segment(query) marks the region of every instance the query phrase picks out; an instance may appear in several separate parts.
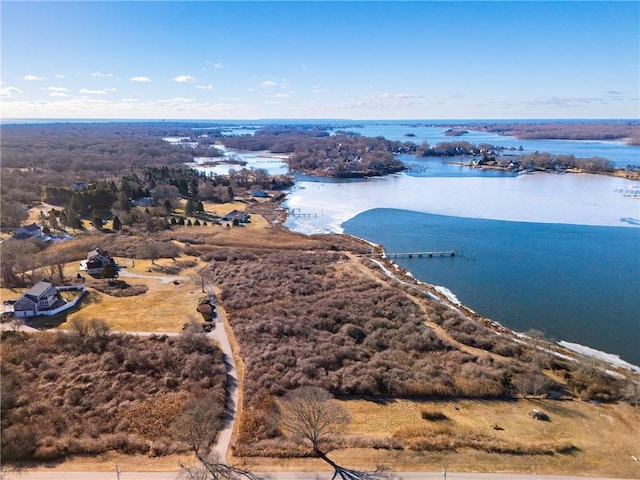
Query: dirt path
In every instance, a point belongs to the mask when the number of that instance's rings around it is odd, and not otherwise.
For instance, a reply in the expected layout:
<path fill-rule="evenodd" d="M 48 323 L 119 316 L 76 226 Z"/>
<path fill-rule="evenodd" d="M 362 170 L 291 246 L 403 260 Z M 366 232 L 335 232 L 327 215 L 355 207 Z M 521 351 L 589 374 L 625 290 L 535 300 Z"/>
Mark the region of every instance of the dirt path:
<path fill-rule="evenodd" d="M 238 374 L 231 344 L 225 327 L 226 321 L 226 314 L 220 307 L 217 310 L 218 315 L 215 321 L 215 329 L 207 335 L 212 339 L 218 342 L 223 353 L 227 377 L 227 398 L 226 405 L 227 409 L 223 426 L 218 438 L 218 441 L 213 451 L 219 458 L 227 462 L 234 427 L 237 416 L 239 401 L 239 387 Z M 212 296 L 212 301 L 215 301 L 215 296 Z"/>
<path fill-rule="evenodd" d="M 123 268 L 118 271 L 119 277 L 132 278 L 147 279 L 160 280 L 162 284 L 167 284 L 174 281 L 188 281 L 190 278 L 171 275 L 164 276 L 148 275 L 144 275 L 133 273 Z"/>
<path fill-rule="evenodd" d="M 427 303 L 425 299 L 417 294 L 426 295 L 434 301 L 439 302 L 455 310 L 462 315 L 465 316 L 464 312 L 448 304 L 428 289 L 426 286 L 422 287 L 412 282 L 405 281 L 399 277 L 381 262 L 375 259 L 371 259 L 387 277 L 401 284 L 414 290 L 416 294 L 405 292 L 419 307 L 423 314 L 425 325 L 432 329 L 436 334 L 458 349 L 475 356 L 482 356 L 489 355 L 495 360 L 506 360 L 497 354 L 461 343 L 455 339 L 443 328 L 434 322 L 428 320 Z M 356 255 L 349 253 L 347 254 L 360 272 L 372 280 L 382 284 L 387 284 L 375 275 L 370 269 L 363 264 Z"/>

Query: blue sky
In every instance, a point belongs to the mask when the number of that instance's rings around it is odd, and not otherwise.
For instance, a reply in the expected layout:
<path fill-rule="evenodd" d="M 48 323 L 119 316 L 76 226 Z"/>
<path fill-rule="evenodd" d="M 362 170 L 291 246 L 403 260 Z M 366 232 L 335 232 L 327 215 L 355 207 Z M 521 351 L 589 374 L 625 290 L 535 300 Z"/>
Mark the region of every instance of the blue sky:
<path fill-rule="evenodd" d="M 162 2 L 39 2 L 2 0 L 1 5 L 1 67 L 0 104 L 2 118 L 84 118 L 229 119 L 289 118 L 402 119 L 564 118 L 638 118 L 640 89 L 640 2 L 515 2 L 373 2 L 241 2 Z"/>

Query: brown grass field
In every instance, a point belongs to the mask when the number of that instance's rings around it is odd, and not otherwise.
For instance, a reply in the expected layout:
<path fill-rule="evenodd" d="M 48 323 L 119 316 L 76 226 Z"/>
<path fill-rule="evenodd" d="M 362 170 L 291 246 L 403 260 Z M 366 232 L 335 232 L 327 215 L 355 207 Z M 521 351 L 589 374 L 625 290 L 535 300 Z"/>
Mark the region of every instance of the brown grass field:
<path fill-rule="evenodd" d="M 401 400 L 385 402 L 356 400 L 344 402 L 352 417 L 348 435 L 389 436 L 408 428 L 442 429 L 448 427 L 457 435 L 487 435 L 508 442 L 538 444 L 553 441 L 567 441 L 578 447 L 577 451 L 566 454 L 540 455 L 519 455 L 487 452 L 465 448 L 454 451 L 425 452 L 370 449 L 345 449 L 328 452 L 332 459 L 345 465 L 370 469 L 383 465 L 394 471 L 438 471 L 445 465 L 449 472 L 515 472 L 537 474 L 604 476 L 630 479 L 639 478 L 640 466 L 631 458 L 639 454 L 638 438 L 640 421 L 640 410 L 627 405 L 597 405 L 577 401 L 523 400 L 504 402 L 468 400 L 440 402 L 424 402 Z M 121 470 L 162 471 L 177 469 L 179 462 L 189 458 L 184 456 L 170 456 L 152 459 L 141 455 L 129 456 L 108 454 L 95 458 L 74 458 L 56 466 L 60 470 L 112 470 L 116 464 Z M 326 464 L 317 459 L 250 458 L 247 464 L 256 471 L 326 471 Z M 444 426 L 439 423 L 435 426 L 420 418 L 420 409 L 425 407 L 437 409 L 449 417 Z M 535 421 L 526 413 L 534 408 L 548 412 L 551 422 Z M 497 424 L 505 430 L 493 430 L 492 424 Z"/>
<path fill-rule="evenodd" d="M 569 400 L 562 401 L 544 400 L 484 401 L 476 400 L 418 401 L 386 399 L 377 401 L 351 400 L 343 402 L 352 418 L 347 435 L 378 438 L 426 438 L 431 441 L 444 435 L 453 446 L 458 440 L 460 447 L 428 450 L 341 449 L 327 452 L 332 459 L 350 467 L 374 468 L 383 465 L 397 471 L 439 471 L 442 465 L 451 471 L 511 472 L 640 478 L 640 465 L 634 458 L 640 458 L 640 410 L 625 404 L 600 404 Z M 114 331 L 178 332 L 189 318 L 200 319 L 195 307 L 203 294 L 194 273 L 205 264 L 196 257 L 181 256 L 177 262 L 197 262 L 196 266 L 183 269 L 173 281 L 165 282 L 154 277 L 164 275 L 152 270 L 158 266 L 176 266 L 171 259 L 158 259 L 153 266 L 150 260 L 144 260 L 116 259 L 126 270 L 149 278 L 120 278 L 132 285 L 145 284 L 149 291 L 139 296 L 117 298 L 92 289 L 79 308 L 68 315 L 59 328 L 68 328 L 68 321 L 75 317 L 105 319 Z M 279 228 L 270 228 L 267 219 L 254 213 L 251 223 L 244 227 L 209 226 L 198 228 L 198 234 L 215 235 L 217 245 L 292 248 L 306 248 L 310 243 L 308 237 L 295 235 Z M 157 471 L 176 470 L 185 457 L 171 456 L 158 458 L 107 454 L 92 458 L 73 458 L 52 467 L 61 470 L 113 470 L 116 464 L 123 471 Z M 255 470 L 326 470 L 326 464 L 316 459 L 250 458 L 247 464 Z M 573 445 L 562 453 L 536 454 L 492 453 L 464 445 L 480 438 L 485 443 L 529 448 L 543 445 L 552 449 Z M 236 208 L 244 208 L 246 204 L 230 204 L 223 206 L 206 206 L 207 211 L 221 214 Z M 420 416 L 423 409 L 443 413 L 447 418 L 440 421 L 425 420 Z M 550 416 L 550 422 L 533 420 L 527 413 L 533 409 L 542 410 Z M 64 272 L 73 279 L 78 271 L 78 263 L 68 263 Z M 2 300 L 18 297 L 21 291 L 1 289 Z M 188 232 L 187 226 L 173 232 Z M 344 268 L 362 268 L 355 264 Z M 236 363 L 243 364 L 239 355 Z"/>

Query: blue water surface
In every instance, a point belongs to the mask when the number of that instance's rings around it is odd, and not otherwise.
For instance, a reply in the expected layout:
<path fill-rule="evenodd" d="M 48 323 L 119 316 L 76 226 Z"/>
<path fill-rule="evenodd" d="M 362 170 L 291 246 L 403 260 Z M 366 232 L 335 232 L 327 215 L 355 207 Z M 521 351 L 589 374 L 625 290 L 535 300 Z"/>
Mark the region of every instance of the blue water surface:
<path fill-rule="evenodd" d="M 606 352 L 619 354 L 623 359 L 640 366 L 640 229 L 633 228 L 511 222 L 443 216 L 390 209 L 374 209 L 361 214 L 344 223 L 345 232 L 382 244 L 390 252 L 413 252 L 457 249 L 457 257 L 398 259 L 397 263 L 411 271 L 417 279 L 449 288 L 463 303 L 481 314 L 517 331 L 542 330 L 550 337 L 586 345 Z"/>

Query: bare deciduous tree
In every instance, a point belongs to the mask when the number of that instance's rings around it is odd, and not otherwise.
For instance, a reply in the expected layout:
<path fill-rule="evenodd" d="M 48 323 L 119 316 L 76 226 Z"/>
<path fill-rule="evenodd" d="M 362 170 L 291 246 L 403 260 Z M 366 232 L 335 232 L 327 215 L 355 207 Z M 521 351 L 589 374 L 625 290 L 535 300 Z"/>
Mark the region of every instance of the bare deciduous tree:
<path fill-rule="evenodd" d="M 309 440 L 315 453 L 320 453 L 319 442 L 328 435 L 342 433 L 350 421 L 347 411 L 340 405 L 334 401 L 332 395 L 324 389 L 316 387 L 303 387 L 286 394 L 279 403 L 279 407 L 281 415 L 280 422 L 281 428 L 292 436 Z"/>
<path fill-rule="evenodd" d="M 179 438 L 189 444 L 199 463 L 196 465 L 188 466 L 181 464 L 182 470 L 179 476 L 186 480 L 259 480 L 263 478 L 241 466 L 228 465 L 215 453 L 211 453 L 211 447 L 223 425 L 224 409 L 224 404 L 212 396 L 197 399 L 187 406 L 183 414 L 177 418 L 173 428 Z"/>
<path fill-rule="evenodd" d="M 268 476 L 259 475 L 251 472 L 242 466 L 234 466 L 228 465 L 221 461 L 216 454 L 205 457 L 198 457 L 200 464 L 193 466 L 186 466 L 181 464 L 182 469 L 180 473 L 180 478 L 186 480 L 265 480 L 269 478 Z"/>
<path fill-rule="evenodd" d="M 388 480 L 395 477 L 382 469 L 371 472 L 348 469 L 337 464 L 326 455 L 320 448 L 320 444 L 327 436 L 342 433 L 350 421 L 348 413 L 344 407 L 336 402 L 330 393 L 320 387 L 303 387 L 288 393 L 279 401 L 280 423 L 281 428 L 291 435 L 295 437 L 310 441 L 315 455 L 329 464 L 334 470 L 333 480 L 339 478 L 343 480 Z"/>
<path fill-rule="evenodd" d="M 215 398 L 204 397 L 197 399 L 189 404 L 185 410 L 176 420 L 174 427 L 177 437 L 186 442 L 194 452 L 197 458 L 204 457 L 208 455 L 211 445 L 214 441 L 223 425 L 224 405 L 220 404 Z"/>

